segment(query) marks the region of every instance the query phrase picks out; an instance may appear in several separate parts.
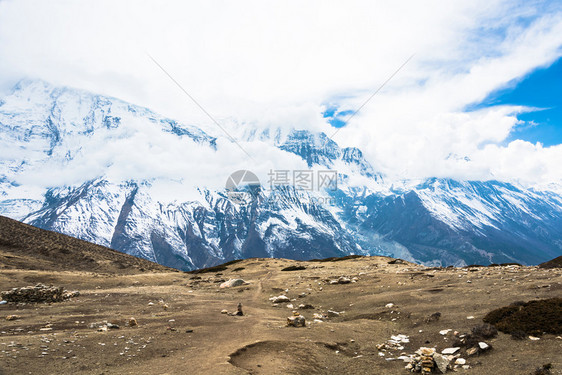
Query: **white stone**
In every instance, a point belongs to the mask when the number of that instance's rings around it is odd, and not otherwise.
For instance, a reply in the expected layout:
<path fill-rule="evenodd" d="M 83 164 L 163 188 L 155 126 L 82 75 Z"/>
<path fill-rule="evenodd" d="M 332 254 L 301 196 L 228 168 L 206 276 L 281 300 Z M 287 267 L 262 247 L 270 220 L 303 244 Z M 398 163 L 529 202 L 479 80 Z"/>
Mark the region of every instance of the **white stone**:
<path fill-rule="evenodd" d="M 457 358 L 455 362 L 455 364 L 460 365 L 465 365 L 466 363 L 466 359 L 462 358 Z"/>
<path fill-rule="evenodd" d="M 529 336 L 529 339 L 535 341 L 540 340 L 540 338 L 532 336 Z"/>
<path fill-rule="evenodd" d="M 290 302 L 290 300 L 287 296 L 283 295 L 279 295 L 281 296 L 272 297 L 268 299 L 274 303 L 279 303 Z"/>
<path fill-rule="evenodd" d="M 456 352 L 460 350 L 460 347 L 453 347 L 449 348 L 443 349 L 441 353 L 447 355 L 455 354 Z"/>
<path fill-rule="evenodd" d="M 445 329 L 447 330 L 442 330 L 438 332 L 442 335 L 446 335 L 448 333 L 452 331 L 452 329 Z"/>
<path fill-rule="evenodd" d="M 487 343 L 483 342 L 479 342 L 478 344 L 480 348 L 480 349 L 485 350 L 489 348 L 489 345 Z"/>
<path fill-rule="evenodd" d="M 246 283 L 244 280 L 240 279 L 231 279 L 227 281 L 221 284 L 220 283 L 220 288 L 227 288 L 234 287 L 246 284 Z"/>
<path fill-rule="evenodd" d="M 389 303 L 384 306 L 387 308 L 391 308 L 395 305 L 393 303 Z"/>

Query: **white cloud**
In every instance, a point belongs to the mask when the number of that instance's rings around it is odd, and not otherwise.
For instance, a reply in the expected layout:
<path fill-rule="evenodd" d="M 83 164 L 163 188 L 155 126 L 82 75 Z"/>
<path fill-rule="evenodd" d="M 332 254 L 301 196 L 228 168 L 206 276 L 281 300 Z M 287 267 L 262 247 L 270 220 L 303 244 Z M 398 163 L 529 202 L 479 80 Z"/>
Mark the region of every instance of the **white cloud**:
<path fill-rule="evenodd" d="M 449 176 L 467 178 L 498 178 L 533 182 L 562 179 L 560 168 L 553 166 L 559 155 L 558 147 L 547 148 L 522 142 L 503 144 L 517 122 L 516 116 L 525 108 L 505 107 L 466 112 L 466 106 L 482 99 L 492 91 L 509 84 L 538 67 L 548 65 L 562 54 L 562 6 L 551 2 L 488 1 L 402 1 L 382 3 L 369 1 L 332 2 L 328 1 L 297 2 L 241 1 L 234 2 L 80 1 L 0 1 L 0 82 L 5 86 L 21 76 L 32 76 L 121 98 L 191 123 L 202 124 L 216 134 L 221 133 L 146 56 L 148 51 L 220 122 L 287 128 L 292 126 L 332 132 L 320 113 L 324 104 L 332 102 L 355 109 L 413 52 L 416 56 L 336 137 L 337 142 L 362 148 L 373 165 L 393 177 Z M 137 152 L 161 155 L 142 167 L 168 175 L 185 176 L 170 159 L 181 157 L 191 167 L 209 171 L 212 156 L 194 147 L 191 154 L 168 138 L 169 149 L 155 151 L 156 144 L 149 142 L 139 149 L 137 143 L 155 135 L 135 132 L 131 138 L 111 140 L 114 153 L 84 161 L 76 175 L 94 173 L 106 164 L 125 165 Z M 267 169 L 265 159 L 282 160 L 273 149 L 252 170 Z M 240 154 L 235 145 L 223 144 L 219 147 L 233 147 L 232 155 Z M 207 183 L 214 178 L 209 173 Z"/>

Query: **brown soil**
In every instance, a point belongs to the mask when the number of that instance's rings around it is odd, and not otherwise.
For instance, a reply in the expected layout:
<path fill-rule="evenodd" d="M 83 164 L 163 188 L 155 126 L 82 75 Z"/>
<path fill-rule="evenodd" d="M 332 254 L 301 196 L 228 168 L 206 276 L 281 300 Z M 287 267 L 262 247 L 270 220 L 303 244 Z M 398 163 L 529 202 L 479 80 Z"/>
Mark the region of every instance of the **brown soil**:
<path fill-rule="evenodd" d="M 299 262 L 282 259 L 248 259 L 225 266 L 221 271 L 199 273 L 167 272 L 162 267 L 153 265 L 153 271 L 141 272 L 134 258 L 130 268 L 115 267 L 112 259 L 130 259 L 90 244 L 71 247 L 66 256 L 70 257 L 60 270 L 55 263 L 40 255 L 34 258 L 31 248 L 11 248 L 3 244 L 0 260 L 0 291 L 42 282 L 80 291 L 80 296 L 60 303 L 20 304 L 0 304 L 0 374 L 390 374 L 408 374 L 403 362 L 395 359 L 401 352 L 412 353 L 421 346 L 436 347 L 439 351 L 452 345 L 455 339 L 452 332 L 441 336 L 440 330 L 471 332 L 488 312 L 520 300 L 526 301 L 562 297 L 562 270 L 513 266 L 431 269 L 405 262 L 389 264 L 392 259 L 383 257 L 360 257 L 337 261 L 315 262 Z M 562 339 L 547 333 L 536 341 L 528 340 L 515 341 L 501 331 L 496 337 L 485 340 L 494 348 L 477 357 L 467 357 L 468 370 L 458 369 L 458 374 L 530 374 L 546 363 L 552 364 L 551 374 L 562 374 Z M 286 303 L 274 306 L 268 298 L 286 294 L 293 305 L 308 304 L 315 308 L 299 310 L 309 323 L 305 328 L 286 327 L 286 318 L 292 314 Z M 411 338 L 403 350 L 387 351 L 384 357 L 379 356 L 376 346 L 387 341 L 393 334 L 406 334 Z M 250 284 L 226 289 L 219 288 L 220 283 L 231 278 L 242 278 Z M 99 332 L 89 324 L 103 321 L 118 324 L 120 328 Z M 313 322 L 313 313 L 327 313 L 328 309 L 339 313 L 321 323 Z M 97 265 L 91 271 L 80 264 L 84 253 L 93 258 Z M 341 276 L 358 277 L 357 282 L 348 284 L 328 284 Z M 221 314 L 223 308 L 234 313 L 240 301 L 245 316 Z M 305 270 L 282 272 L 285 267 L 306 266 Z M 37 238 L 36 246 L 55 252 Z M 126 324 L 133 316 L 139 325 L 131 328 Z M 46 238 L 52 246 L 66 246 L 50 238 Z M 7 321 L 3 318 L 8 315 L 18 315 L 19 319 Z M 5 254 L 20 257 L 17 264 Z M 439 319 L 427 319 L 437 312 L 441 314 Z M 71 246 L 76 240 L 62 239 Z M 150 267 L 139 260 L 146 271 Z M 108 268 L 102 267 L 107 258 Z"/>

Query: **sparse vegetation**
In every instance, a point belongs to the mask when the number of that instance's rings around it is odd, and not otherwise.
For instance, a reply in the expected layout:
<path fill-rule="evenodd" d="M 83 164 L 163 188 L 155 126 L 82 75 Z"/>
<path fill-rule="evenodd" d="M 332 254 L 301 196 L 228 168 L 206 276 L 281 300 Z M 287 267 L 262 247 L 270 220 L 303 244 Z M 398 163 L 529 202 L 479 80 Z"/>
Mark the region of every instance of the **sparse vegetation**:
<path fill-rule="evenodd" d="M 484 318 L 484 322 L 494 325 L 500 331 L 511 334 L 514 333 L 519 337 L 523 331 L 526 335 L 541 335 L 544 333 L 558 334 L 562 333 L 562 298 L 547 299 L 532 301 L 526 303 L 522 302 L 518 302 L 489 312 Z"/>
<path fill-rule="evenodd" d="M 228 270 L 228 266 L 238 263 L 242 261 L 243 260 L 239 259 L 237 260 L 233 260 L 219 265 L 206 268 L 198 269 L 193 271 L 189 271 L 188 273 L 195 274 L 209 273 L 213 273 L 220 272 Z"/>
<path fill-rule="evenodd" d="M 295 271 L 304 270 L 307 268 L 304 266 L 289 266 L 282 269 L 280 270 L 283 271 Z"/>

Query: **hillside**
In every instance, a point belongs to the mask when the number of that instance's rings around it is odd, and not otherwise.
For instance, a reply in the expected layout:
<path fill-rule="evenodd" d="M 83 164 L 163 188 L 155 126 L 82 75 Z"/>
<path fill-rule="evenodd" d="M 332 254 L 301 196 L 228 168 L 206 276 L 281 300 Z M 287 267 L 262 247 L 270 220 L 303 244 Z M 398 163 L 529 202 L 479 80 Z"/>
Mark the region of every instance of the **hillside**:
<path fill-rule="evenodd" d="M 62 234 L 41 229 L 4 217 L 0 215 L 0 266 L 2 270 L 16 269 L 64 271 L 86 271 L 115 274 L 134 274 L 144 272 L 170 272 L 170 269 L 152 262 L 129 255 L 101 246 L 97 245 Z"/>

